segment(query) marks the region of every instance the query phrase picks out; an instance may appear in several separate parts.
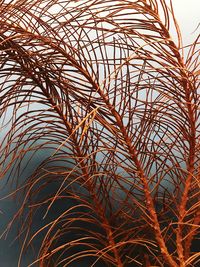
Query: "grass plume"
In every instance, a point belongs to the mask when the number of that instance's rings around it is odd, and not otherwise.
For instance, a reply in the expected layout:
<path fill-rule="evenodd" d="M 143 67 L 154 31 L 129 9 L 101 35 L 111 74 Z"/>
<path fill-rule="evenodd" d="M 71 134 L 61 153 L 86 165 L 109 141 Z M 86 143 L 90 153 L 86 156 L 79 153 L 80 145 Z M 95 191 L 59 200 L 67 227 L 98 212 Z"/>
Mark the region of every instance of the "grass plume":
<path fill-rule="evenodd" d="M 117 1 L 84 0 L 76 1 L 30 0 L 2 1 L 0 5 L 0 81 L 1 119 L 5 134 L 0 149 L 1 177 L 7 176 L 9 181 L 18 182 L 17 196 L 20 192 L 20 207 L 3 234 L 8 232 L 16 220 L 21 220 L 19 235 L 22 243 L 18 264 L 20 267 L 24 254 L 30 246 L 35 252 L 35 260 L 28 266 L 72 266 L 88 259 L 88 266 L 167 266 L 176 267 L 197 266 L 200 260 L 199 254 L 194 245 L 198 240 L 200 215 L 199 207 L 200 151 L 200 136 L 199 53 L 199 37 L 191 45 L 183 46 L 181 34 L 173 9 L 172 1 L 159 0 Z M 19 182 L 23 171 L 22 164 L 27 157 L 27 168 L 36 153 L 45 150 L 49 153 L 34 171 L 28 175 L 23 183 Z M 37 227 L 33 227 L 34 220 L 40 213 L 42 223 Z M 45 190 L 51 186 L 55 188 L 49 196 Z M 35 247 L 34 242 L 40 236 L 39 249 Z M 176 29 L 173 35 L 171 29 Z"/>

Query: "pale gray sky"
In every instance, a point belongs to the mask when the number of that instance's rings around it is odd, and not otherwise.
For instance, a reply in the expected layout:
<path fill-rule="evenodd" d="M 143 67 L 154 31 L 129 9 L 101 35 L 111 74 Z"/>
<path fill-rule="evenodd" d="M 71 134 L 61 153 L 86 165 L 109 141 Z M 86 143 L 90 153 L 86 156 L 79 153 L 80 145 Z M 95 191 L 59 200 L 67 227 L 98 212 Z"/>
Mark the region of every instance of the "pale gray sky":
<path fill-rule="evenodd" d="M 183 41 L 184 45 L 185 45 L 192 42 L 197 36 L 200 32 L 200 27 L 196 30 L 197 27 L 200 22 L 200 0 L 172 0 L 173 5 L 176 17 L 180 27 L 182 33 Z"/>

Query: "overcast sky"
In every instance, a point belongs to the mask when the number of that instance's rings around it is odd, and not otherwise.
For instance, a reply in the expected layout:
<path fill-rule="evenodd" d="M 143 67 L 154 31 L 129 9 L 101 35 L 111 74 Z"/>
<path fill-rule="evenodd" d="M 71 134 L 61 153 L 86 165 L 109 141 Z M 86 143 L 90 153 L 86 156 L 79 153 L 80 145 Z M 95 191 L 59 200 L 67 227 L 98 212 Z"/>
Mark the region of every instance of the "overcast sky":
<path fill-rule="evenodd" d="M 185 45 L 193 41 L 199 33 L 200 31 L 200 27 L 196 30 L 197 27 L 200 22 L 200 0 L 172 0 L 173 5 L 176 17 L 180 27 L 182 34 L 184 45 Z"/>

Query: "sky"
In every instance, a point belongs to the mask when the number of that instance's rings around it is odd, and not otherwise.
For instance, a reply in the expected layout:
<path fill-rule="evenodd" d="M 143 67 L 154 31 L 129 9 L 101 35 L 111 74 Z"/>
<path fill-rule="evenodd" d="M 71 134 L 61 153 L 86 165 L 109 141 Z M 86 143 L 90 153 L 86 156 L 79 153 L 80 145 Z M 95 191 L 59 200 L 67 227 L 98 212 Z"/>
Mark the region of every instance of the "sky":
<path fill-rule="evenodd" d="M 200 31 L 200 25 L 199 26 L 200 21 L 200 0 L 172 0 L 173 5 L 176 17 L 179 24 L 184 42 L 184 44 L 187 44 L 191 42 L 196 38 Z M 199 28 L 197 30 L 198 24 Z"/>

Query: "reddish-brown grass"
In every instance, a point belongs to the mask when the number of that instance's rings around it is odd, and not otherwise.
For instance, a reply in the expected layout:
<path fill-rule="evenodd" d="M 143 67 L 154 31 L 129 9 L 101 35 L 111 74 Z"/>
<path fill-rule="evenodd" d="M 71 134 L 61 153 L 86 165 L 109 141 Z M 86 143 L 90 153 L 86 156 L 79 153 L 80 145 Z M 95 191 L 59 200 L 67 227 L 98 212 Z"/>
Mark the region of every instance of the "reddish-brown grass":
<path fill-rule="evenodd" d="M 10 180 L 20 181 L 23 161 L 27 157 L 46 149 L 51 154 L 17 187 L 21 197 L 21 206 L 6 230 L 7 232 L 16 220 L 21 219 L 20 235 L 22 243 L 18 264 L 20 266 L 26 249 L 32 246 L 36 252 L 35 261 L 28 266 L 75 266 L 88 258 L 88 266 L 168 266 L 175 267 L 198 266 L 200 253 L 195 246 L 198 240 L 200 215 L 199 208 L 199 192 L 200 164 L 199 158 L 200 138 L 199 53 L 199 41 L 198 37 L 192 44 L 183 47 L 180 31 L 173 10 L 172 4 L 168 5 L 165 0 L 114 1 L 65 1 L 18 0 L 14 1 L 1 1 L 0 8 L 0 91 L 2 124 L 8 124 L 5 136 L 1 146 L 1 176 L 9 175 Z M 33 224 L 39 210 L 43 219 L 41 224 L 35 229 Z M 46 194 L 45 189 L 56 182 L 56 187 L 52 194 Z M 34 248 L 34 241 L 40 236 L 40 247 Z M 59 213 L 54 209 L 63 206 Z M 173 35 L 170 29 L 175 29 Z"/>

